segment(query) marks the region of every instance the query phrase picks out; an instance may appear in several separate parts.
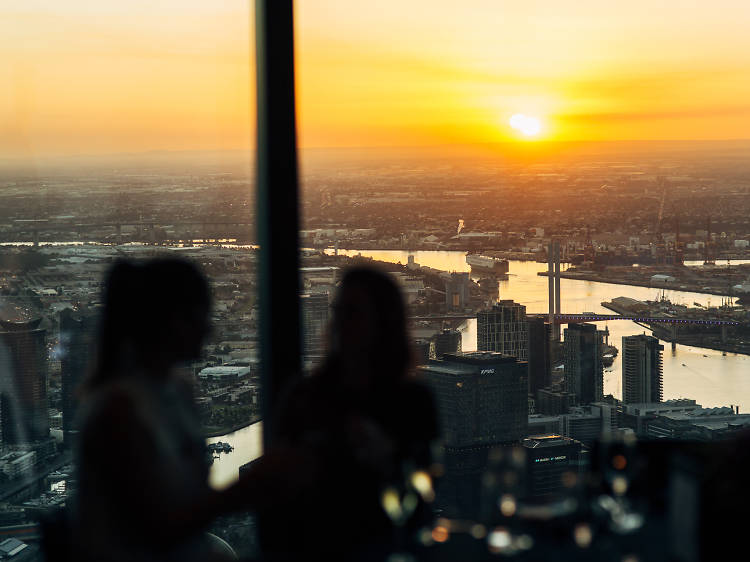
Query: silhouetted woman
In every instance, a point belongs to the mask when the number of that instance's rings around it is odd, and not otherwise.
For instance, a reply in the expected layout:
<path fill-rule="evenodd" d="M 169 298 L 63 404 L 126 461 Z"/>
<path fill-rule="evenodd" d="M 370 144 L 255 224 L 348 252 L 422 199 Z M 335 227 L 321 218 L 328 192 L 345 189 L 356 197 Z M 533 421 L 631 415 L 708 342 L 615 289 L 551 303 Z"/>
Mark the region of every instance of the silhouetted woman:
<path fill-rule="evenodd" d="M 237 502 L 254 503 L 246 482 L 220 493 L 209 488 L 205 441 L 193 404 L 191 382 L 182 377 L 176 368 L 180 363 L 198 358 L 209 327 L 209 288 L 203 275 L 190 262 L 174 259 L 158 259 L 141 263 L 119 262 L 111 270 L 106 281 L 105 306 L 101 320 L 98 365 L 85 388 L 81 402 L 81 429 L 78 451 L 79 486 L 73 538 L 79 560 L 217 560 L 200 531 L 217 513 L 237 507 Z"/>
<path fill-rule="evenodd" d="M 394 524 L 383 509 L 383 493 L 390 487 L 401 489 L 415 469 L 428 467 L 430 460 L 430 445 L 439 433 L 431 393 L 411 376 L 411 353 L 407 332 L 405 308 L 399 289 L 388 274 L 368 268 L 355 268 L 344 275 L 333 305 L 333 317 L 329 332 L 329 353 L 322 367 L 314 376 L 301 380 L 288 392 L 278 423 L 278 439 L 283 445 L 315 451 L 316 483 L 294 503 L 280 508 L 263 519 L 262 533 L 267 551 L 291 556 L 296 551 L 317 559 L 376 559 L 389 548 Z"/>

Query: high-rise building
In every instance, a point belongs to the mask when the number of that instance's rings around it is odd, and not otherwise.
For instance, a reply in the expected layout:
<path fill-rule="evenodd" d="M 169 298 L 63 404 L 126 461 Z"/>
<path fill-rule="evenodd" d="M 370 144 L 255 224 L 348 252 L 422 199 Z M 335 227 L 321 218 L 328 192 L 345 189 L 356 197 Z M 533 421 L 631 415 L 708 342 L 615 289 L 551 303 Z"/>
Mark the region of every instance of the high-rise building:
<path fill-rule="evenodd" d="M 492 449 L 518 443 L 527 433 L 528 422 L 527 409 L 527 364 L 512 357 L 492 352 L 445 354 L 442 360 L 434 360 L 418 369 L 433 391 L 441 424 L 445 448 L 443 462 L 445 473 L 441 481 L 436 503 L 446 516 L 460 518 L 477 518 L 485 495 L 483 488 L 483 477 L 488 467 L 488 455 Z"/>
<path fill-rule="evenodd" d="M 622 337 L 622 403 L 657 403 L 662 401 L 662 352 L 664 348 L 655 337 L 640 334 Z"/>
<path fill-rule="evenodd" d="M 530 318 L 528 321 L 528 354 L 529 376 L 529 395 L 536 398 L 538 391 L 549 386 L 551 382 L 551 364 L 550 343 L 552 332 L 550 324 L 542 318 Z"/>
<path fill-rule="evenodd" d="M 603 390 L 602 335 L 594 324 L 580 323 L 582 324 L 571 324 L 564 331 L 564 375 L 566 391 L 575 394 L 577 402 L 581 404 L 589 404 L 603 399 Z"/>
<path fill-rule="evenodd" d="M 316 358 L 323 357 L 325 353 L 325 338 L 326 330 L 329 319 L 329 295 L 326 291 L 316 293 L 305 293 L 300 296 L 303 321 L 303 355 L 309 358 Z"/>
<path fill-rule="evenodd" d="M 420 372 L 434 392 L 443 431 L 446 447 L 456 448 L 495 444 L 519 441 L 525 434 L 528 422 L 527 383 L 528 372 L 526 363 L 512 357 L 492 352 L 445 354 L 442 360 L 433 360 L 427 365 L 419 367 Z"/>
<path fill-rule="evenodd" d="M 2 436 L 3 444 L 16 444 L 44 439 L 49 436 L 49 422 L 47 392 L 47 379 L 48 369 L 46 345 L 46 331 L 39 328 L 41 319 L 26 321 L 0 321 L 0 420 L 2 424 Z"/>
<path fill-rule="evenodd" d="M 70 447 L 73 436 L 77 431 L 76 422 L 78 403 L 78 389 L 92 366 L 90 362 L 94 355 L 94 351 L 96 328 L 96 319 L 93 313 L 88 313 L 66 309 L 60 313 L 59 324 L 60 328 L 61 366 L 61 388 L 63 441 L 66 447 Z"/>
<path fill-rule="evenodd" d="M 482 351 L 492 351 L 515 357 L 522 361 L 528 361 L 528 326 L 526 316 L 526 307 L 511 300 L 501 300 L 491 308 L 478 312 L 477 317 L 477 350 Z"/>
<path fill-rule="evenodd" d="M 442 359 L 444 355 L 449 353 L 453 354 L 461 352 L 462 336 L 459 330 L 444 329 L 434 336 L 434 347 L 435 359 Z"/>
<path fill-rule="evenodd" d="M 526 474 L 525 499 L 540 501 L 551 500 L 563 493 L 566 488 L 566 482 L 577 479 L 582 469 L 582 444 L 574 439 L 553 434 L 533 436 L 523 440 L 522 444 L 526 453 Z"/>

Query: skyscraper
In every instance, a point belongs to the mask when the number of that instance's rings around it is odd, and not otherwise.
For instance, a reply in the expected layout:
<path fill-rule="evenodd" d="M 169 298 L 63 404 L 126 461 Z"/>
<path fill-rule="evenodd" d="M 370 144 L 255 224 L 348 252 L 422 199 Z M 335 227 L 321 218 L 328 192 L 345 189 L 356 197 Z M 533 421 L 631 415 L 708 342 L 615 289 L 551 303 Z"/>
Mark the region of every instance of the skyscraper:
<path fill-rule="evenodd" d="M 550 351 L 551 325 L 542 318 L 530 318 L 528 321 L 528 354 L 529 376 L 529 395 L 536 398 L 538 391 L 550 385 L 551 381 L 551 364 Z"/>
<path fill-rule="evenodd" d="M 527 364 L 513 357 L 491 352 L 470 352 L 444 355 L 443 360 L 433 360 L 429 364 L 417 367 L 434 392 L 445 440 L 446 447 L 456 448 L 514 442 L 524 437 L 528 423 L 527 383 Z"/>
<path fill-rule="evenodd" d="M 307 293 L 300 296 L 303 321 L 303 356 L 312 358 L 321 357 L 325 354 L 325 335 L 329 317 L 329 295 L 327 292 Z"/>
<path fill-rule="evenodd" d="M 3 444 L 15 444 L 43 439 L 49 436 L 49 423 L 47 393 L 47 370 L 46 331 L 38 327 L 42 319 L 17 321 L 0 320 L 0 420 L 2 424 L 2 436 Z"/>
<path fill-rule="evenodd" d="M 641 335 L 626 336 L 622 338 L 622 403 L 656 403 L 662 401 L 662 352 L 664 348 L 656 337 Z"/>
<path fill-rule="evenodd" d="M 443 459 L 445 470 L 438 492 L 436 504 L 448 517 L 477 518 L 484 496 L 482 478 L 487 469 L 488 455 L 491 449 L 519 442 L 526 434 L 528 426 L 527 404 L 528 372 L 527 364 L 512 357 L 492 352 L 445 354 L 443 360 L 436 360 L 417 368 L 433 391 L 441 424 L 445 448 Z"/>
<path fill-rule="evenodd" d="M 491 308 L 477 313 L 477 350 L 482 351 L 492 351 L 515 357 L 522 361 L 528 361 L 528 328 L 526 316 L 526 307 L 511 300 L 501 300 Z"/>
<path fill-rule="evenodd" d="M 94 314 L 65 309 L 60 314 L 61 378 L 62 387 L 61 392 L 63 421 L 62 426 L 64 443 L 66 447 L 71 446 L 71 438 L 77 430 L 75 423 L 78 405 L 77 390 L 91 367 L 90 362 L 93 356 L 95 338 L 96 320 Z"/>
<path fill-rule="evenodd" d="M 598 331 L 596 325 L 583 323 L 581 324 L 571 324 L 564 331 L 564 375 L 566 391 L 575 394 L 578 404 L 589 404 L 603 399 L 603 391 L 602 336 Z"/>

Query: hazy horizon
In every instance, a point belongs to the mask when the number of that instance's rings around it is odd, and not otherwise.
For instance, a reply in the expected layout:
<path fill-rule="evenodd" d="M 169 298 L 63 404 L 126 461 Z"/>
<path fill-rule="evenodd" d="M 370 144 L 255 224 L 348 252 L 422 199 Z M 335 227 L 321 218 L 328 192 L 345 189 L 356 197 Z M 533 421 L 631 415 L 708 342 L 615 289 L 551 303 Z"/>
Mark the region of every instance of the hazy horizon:
<path fill-rule="evenodd" d="M 543 142 L 746 140 L 750 124 L 750 36 L 746 33 L 750 4 L 725 0 L 713 4 L 635 0 L 624 5 L 611 5 L 592 0 L 564 3 L 470 0 L 460 5 L 432 0 L 384 1 L 374 4 L 335 0 L 296 3 L 297 103 L 300 146 L 322 148 L 471 146 L 501 143 L 549 146 Z M 0 158 L 42 159 L 74 154 L 199 150 L 251 150 L 254 140 L 254 37 L 251 1 L 235 0 L 211 6 L 196 0 L 135 1 L 126 3 L 36 0 L 9 0 L 0 29 L 0 73 L 7 88 L 0 101 Z M 509 122 L 520 114 L 532 118 L 538 127 L 523 132 Z"/>
<path fill-rule="evenodd" d="M 426 160 L 451 158 L 456 163 L 468 160 L 505 159 L 509 164 L 529 162 L 540 163 L 576 158 L 604 156 L 617 156 L 621 158 L 663 158 L 682 154 L 702 154 L 706 157 L 740 157 L 750 151 L 750 139 L 730 140 L 679 140 L 543 141 L 522 144 L 507 142 L 452 145 L 373 147 L 299 147 L 300 164 L 337 160 L 352 162 L 379 160 Z M 244 150 L 236 149 L 210 150 L 150 150 L 115 153 L 83 154 L 20 158 L 0 158 L 0 170 L 36 170 L 111 167 L 126 168 L 153 165 L 226 166 L 242 166 L 245 172 L 251 172 L 255 156 L 254 148 Z"/>

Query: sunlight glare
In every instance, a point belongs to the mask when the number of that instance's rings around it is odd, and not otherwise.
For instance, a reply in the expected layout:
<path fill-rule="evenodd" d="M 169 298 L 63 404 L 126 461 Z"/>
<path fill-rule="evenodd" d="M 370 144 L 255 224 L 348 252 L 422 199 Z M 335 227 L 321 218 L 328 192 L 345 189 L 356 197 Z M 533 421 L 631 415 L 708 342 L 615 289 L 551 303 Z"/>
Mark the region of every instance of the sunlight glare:
<path fill-rule="evenodd" d="M 521 114 L 514 114 L 509 121 L 511 127 L 516 130 L 519 131 L 526 136 L 535 136 L 541 132 L 541 123 L 538 118 Z"/>

